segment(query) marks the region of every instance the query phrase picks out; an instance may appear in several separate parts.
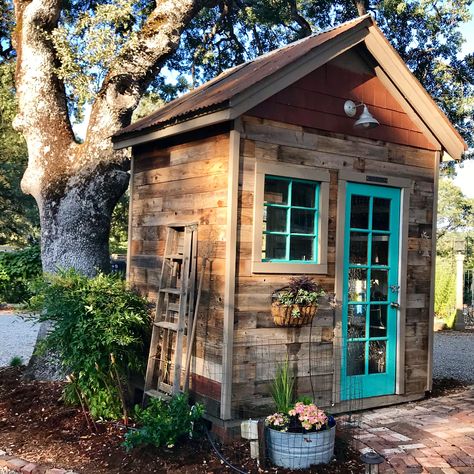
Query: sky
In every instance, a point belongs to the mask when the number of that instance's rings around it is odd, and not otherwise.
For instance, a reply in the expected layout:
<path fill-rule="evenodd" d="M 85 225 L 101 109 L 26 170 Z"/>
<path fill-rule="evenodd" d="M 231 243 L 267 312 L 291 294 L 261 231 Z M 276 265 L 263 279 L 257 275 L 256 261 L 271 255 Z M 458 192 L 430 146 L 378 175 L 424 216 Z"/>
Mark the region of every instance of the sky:
<path fill-rule="evenodd" d="M 474 199 L 474 160 L 468 160 L 462 164 L 461 167 L 457 166 L 457 175 L 455 179 L 455 184 L 459 186 L 465 195 Z M 474 52 L 474 3 L 470 9 L 473 16 L 473 19 L 462 28 L 461 29 L 466 40 L 462 52 L 463 54 L 472 53 Z"/>

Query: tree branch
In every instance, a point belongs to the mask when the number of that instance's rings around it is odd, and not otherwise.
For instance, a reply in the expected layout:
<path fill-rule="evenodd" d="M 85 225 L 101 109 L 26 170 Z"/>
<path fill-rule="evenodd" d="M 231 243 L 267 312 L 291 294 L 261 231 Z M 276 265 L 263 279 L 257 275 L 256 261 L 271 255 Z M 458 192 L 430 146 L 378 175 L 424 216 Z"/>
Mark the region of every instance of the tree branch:
<path fill-rule="evenodd" d="M 292 0 L 290 3 L 290 7 L 291 15 L 292 19 L 301 27 L 299 32 L 302 37 L 310 36 L 312 33 L 311 25 L 309 23 L 299 12 L 296 4 L 296 0 Z"/>
<path fill-rule="evenodd" d="M 50 162 L 48 166 L 48 179 L 64 172 L 68 165 L 68 159 L 58 160 L 58 157 L 67 157 L 65 151 L 76 144 L 68 116 L 64 86 L 55 73 L 56 57 L 53 45 L 47 35 L 56 27 L 61 9 L 61 0 L 14 0 L 15 16 L 16 20 L 15 43 L 18 58 L 17 63 L 16 84 L 19 107 L 19 112 L 14 121 L 14 127 L 24 135 L 28 145 L 29 157 L 29 165 L 22 183 L 23 190 L 38 197 L 46 163 Z"/>
<path fill-rule="evenodd" d="M 359 17 L 360 16 L 362 16 L 366 14 L 370 6 L 369 5 L 369 0 L 354 0 L 355 5 L 357 9 Z"/>
<path fill-rule="evenodd" d="M 150 15 L 140 32 L 127 43 L 111 67 L 106 77 L 92 109 L 86 140 L 86 144 L 93 147 L 98 146 L 98 141 L 108 140 L 112 134 L 122 127 L 130 123 L 131 115 L 141 96 L 170 55 L 174 53 L 178 46 L 182 32 L 197 13 L 207 3 L 203 0 L 162 0 L 156 7 Z"/>

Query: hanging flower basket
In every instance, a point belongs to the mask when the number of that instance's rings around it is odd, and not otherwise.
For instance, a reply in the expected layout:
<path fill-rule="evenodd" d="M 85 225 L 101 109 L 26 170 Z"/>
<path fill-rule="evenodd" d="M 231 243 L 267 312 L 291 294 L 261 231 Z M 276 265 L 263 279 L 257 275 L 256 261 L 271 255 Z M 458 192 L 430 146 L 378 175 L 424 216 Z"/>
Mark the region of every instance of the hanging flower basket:
<path fill-rule="evenodd" d="M 296 327 L 310 324 L 317 312 L 318 307 L 317 300 L 325 293 L 312 278 L 307 276 L 298 276 L 290 279 L 288 286 L 275 291 L 272 296 L 272 301 L 271 311 L 275 325 L 286 327 Z"/>
<path fill-rule="evenodd" d="M 286 327 L 295 327 L 310 324 L 317 312 L 318 306 L 317 304 L 306 305 L 294 304 L 287 306 L 276 301 L 272 303 L 271 311 L 275 325 Z"/>

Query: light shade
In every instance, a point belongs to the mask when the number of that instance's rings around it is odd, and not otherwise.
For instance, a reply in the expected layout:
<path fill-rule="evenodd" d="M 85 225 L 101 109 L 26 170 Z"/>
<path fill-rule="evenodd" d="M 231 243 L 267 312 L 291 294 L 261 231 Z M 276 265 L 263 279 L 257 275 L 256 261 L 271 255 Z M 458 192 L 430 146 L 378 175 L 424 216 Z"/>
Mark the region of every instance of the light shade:
<path fill-rule="evenodd" d="M 363 108 L 364 106 L 363 111 L 360 116 L 358 120 L 355 122 L 354 127 L 357 128 L 374 128 L 378 126 L 379 122 L 372 116 L 368 110 L 366 105 L 364 103 Z"/>

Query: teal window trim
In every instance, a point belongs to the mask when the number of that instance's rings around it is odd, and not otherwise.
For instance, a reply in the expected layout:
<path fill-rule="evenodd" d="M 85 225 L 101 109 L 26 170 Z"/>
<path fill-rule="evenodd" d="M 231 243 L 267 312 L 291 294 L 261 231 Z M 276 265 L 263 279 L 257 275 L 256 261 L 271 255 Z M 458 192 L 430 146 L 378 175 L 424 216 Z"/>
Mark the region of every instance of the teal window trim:
<path fill-rule="evenodd" d="M 285 177 L 268 174 L 264 175 L 264 187 L 267 178 L 274 180 L 282 181 L 288 183 L 287 194 L 287 204 L 270 203 L 264 202 L 264 208 L 277 208 L 286 210 L 286 227 L 285 231 L 272 231 L 264 230 L 263 235 L 275 235 L 285 237 L 285 258 L 282 259 L 262 258 L 262 262 L 270 262 L 308 264 L 318 264 L 318 249 L 319 231 L 318 227 L 320 207 L 320 182 L 311 180 L 306 180 L 298 178 Z M 300 260 L 290 259 L 290 246 L 292 237 L 308 237 L 313 239 L 312 246 L 312 251 L 314 258 L 311 260 Z M 314 207 L 296 206 L 292 206 L 293 190 L 293 186 L 298 185 L 298 183 L 315 185 Z M 314 214 L 312 232 L 307 233 L 295 232 L 291 232 L 291 219 L 293 210 L 299 210 L 312 211 Z"/>

